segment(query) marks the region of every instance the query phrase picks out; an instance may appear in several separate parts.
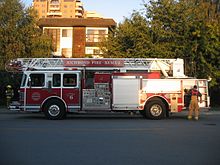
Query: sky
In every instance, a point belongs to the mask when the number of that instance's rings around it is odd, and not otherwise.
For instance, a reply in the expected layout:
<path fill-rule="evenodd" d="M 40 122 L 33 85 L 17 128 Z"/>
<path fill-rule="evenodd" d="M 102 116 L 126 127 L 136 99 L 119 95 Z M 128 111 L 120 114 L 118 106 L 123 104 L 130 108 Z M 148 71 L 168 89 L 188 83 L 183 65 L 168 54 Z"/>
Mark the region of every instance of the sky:
<path fill-rule="evenodd" d="M 88 11 L 95 11 L 99 14 L 103 16 L 105 18 L 112 18 L 118 23 L 124 20 L 125 17 L 129 18 L 134 10 L 139 10 L 143 8 L 143 0 L 81 0 L 84 6 L 84 9 Z M 32 1 L 33 0 L 22 0 L 27 6 L 31 5 Z M 145 0 L 146 3 L 149 0 Z"/>

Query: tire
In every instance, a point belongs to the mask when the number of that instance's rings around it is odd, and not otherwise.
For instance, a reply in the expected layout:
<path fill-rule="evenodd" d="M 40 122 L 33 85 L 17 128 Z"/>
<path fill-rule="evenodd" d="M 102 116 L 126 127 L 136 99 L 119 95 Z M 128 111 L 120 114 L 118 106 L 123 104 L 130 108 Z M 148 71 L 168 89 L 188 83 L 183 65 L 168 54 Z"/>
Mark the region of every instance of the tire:
<path fill-rule="evenodd" d="M 66 116 L 66 112 L 64 104 L 61 101 L 57 100 L 48 100 L 50 101 L 46 102 L 43 111 L 44 109 L 44 113 L 47 119 L 56 120 L 62 119 Z"/>
<path fill-rule="evenodd" d="M 145 107 L 146 117 L 154 120 L 159 120 L 165 117 L 166 111 L 166 106 L 164 104 L 161 100 L 153 100 L 149 102 L 148 102 Z"/>

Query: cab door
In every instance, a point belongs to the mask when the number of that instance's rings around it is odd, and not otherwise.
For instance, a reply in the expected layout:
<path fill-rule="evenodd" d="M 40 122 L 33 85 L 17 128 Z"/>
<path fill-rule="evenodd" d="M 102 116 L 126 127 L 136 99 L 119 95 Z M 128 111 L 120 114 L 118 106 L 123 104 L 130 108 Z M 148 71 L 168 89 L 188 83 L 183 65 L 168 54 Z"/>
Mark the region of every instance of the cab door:
<path fill-rule="evenodd" d="M 28 79 L 28 81 L 26 89 L 26 94 L 24 98 L 25 98 L 25 110 L 28 111 L 40 111 L 41 104 L 45 99 L 48 95 L 48 92 L 45 90 L 44 90 L 46 87 L 46 75 L 45 73 L 41 73 L 37 72 L 39 73 L 30 73 Z"/>
<path fill-rule="evenodd" d="M 80 78 L 81 74 L 80 71 L 73 71 L 71 72 L 67 72 L 62 74 L 62 98 L 65 102 L 67 107 L 67 111 L 70 112 L 74 112 L 80 110 L 81 96 L 81 91 L 80 93 L 81 87 Z"/>

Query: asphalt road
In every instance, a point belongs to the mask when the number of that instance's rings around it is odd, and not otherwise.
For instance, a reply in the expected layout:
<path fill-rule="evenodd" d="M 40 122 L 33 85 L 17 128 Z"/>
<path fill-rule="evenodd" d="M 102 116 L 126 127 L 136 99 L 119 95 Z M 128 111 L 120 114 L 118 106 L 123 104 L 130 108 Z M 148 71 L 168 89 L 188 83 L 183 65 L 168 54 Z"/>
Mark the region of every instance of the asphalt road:
<path fill-rule="evenodd" d="M 139 115 L 131 116 L 123 114 L 105 114 L 99 115 L 95 114 L 89 115 L 70 115 L 64 120 L 54 121 L 46 120 L 43 114 L 31 114 L 10 112 L 0 109 L 0 165 L 7 165 L 71 165 L 69 164 L 78 165 L 165 165 L 169 164 L 188 165 L 220 165 L 220 111 L 203 112 L 199 121 L 190 121 L 186 120 L 186 113 L 182 113 L 176 114 L 167 119 L 157 121 L 144 119 Z"/>

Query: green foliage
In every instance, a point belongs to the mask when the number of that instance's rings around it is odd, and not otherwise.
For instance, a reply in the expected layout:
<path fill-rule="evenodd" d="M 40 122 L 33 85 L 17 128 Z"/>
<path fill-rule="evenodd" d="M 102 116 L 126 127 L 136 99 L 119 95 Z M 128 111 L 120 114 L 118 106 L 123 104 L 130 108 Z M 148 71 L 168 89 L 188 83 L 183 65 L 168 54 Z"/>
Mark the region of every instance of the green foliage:
<path fill-rule="evenodd" d="M 51 53 L 52 47 L 51 42 L 52 44 L 51 38 L 42 33 L 44 31 L 37 26 L 38 20 L 36 11 L 32 8 L 28 8 L 26 11 L 25 19 L 23 21 L 23 26 L 22 33 L 25 34 L 29 34 L 24 36 L 23 36 L 22 40 L 25 45 L 26 45 L 25 49 L 25 53 L 24 56 L 27 57 L 49 57 Z"/>
<path fill-rule="evenodd" d="M 127 18 L 121 23 L 118 26 L 113 32 L 103 46 L 103 50 L 109 50 L 104 52 L 105 57 L 131 57 L 135 58 L 139 57 L 168 58 L 183 58 L 185 61 L 185 68 L 187 76 L 194 76 L 200 78 L 205 78 L 212 77 L 211 86 L 219 85 L 220 67 L 220 19 L 220 2 L 218 1 L 205 0 L 201 1 L 195 0 L 187 1 L 189 0 L 152 0 L 149 4 L 145 2 L 143 12 L 134 12 L 131 16 L 131 18 Z"/>
<path fill-rule="evenodd" d="M 24 44 L 20 42 L 21 38 L 22 38 L 21 29 L 21 23 L 23 15 L 23 7 L 18 1 L 14 0 L 9 1 L 5 0 L 3 0 L 0 4 L 0 52 L 1 64 L 0 66 L 3 67 L 6 61 L 11 58 L 15 58 L 16 56 L 15 52 L 16 52 L 19 57 L 24 51 Z"/>
<path fill-rule="evenodd" d="M 148 27 L 146 23 L 146 19 L 141 16 L 140 13 L 136 12 L 132 14 L 131 19 L 125 19 L 125 21 L 121 24 L 119 24 L 117 29 L 116 29 L 109 35 L 108 39 L 103 46 L 103 47 L 108 49 L 103 49 L 105 57 L 134 57 L 144 57 L 149 54 L 148 50 L 151 46 L 150 39 L 147 38 L 151 36 L 148 33 L 150 32 Z"/>
<path fill-rule="evenodd" d="M 43 34 L 41 29 L 37 25 L 37 18 L 35 12 L 30 8 L 26 9 L 22 3 L 18 0 L 2 0 L 0 4 L 0 61 L 0 70 L 3 70 L 5 64 L 8 60 L 20 57 L 49 57 L 51 50 L 51 43 L 50 39 Z"/>

